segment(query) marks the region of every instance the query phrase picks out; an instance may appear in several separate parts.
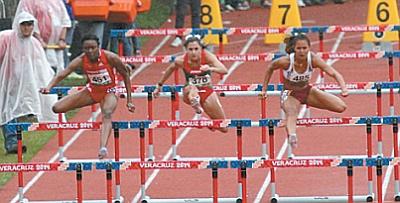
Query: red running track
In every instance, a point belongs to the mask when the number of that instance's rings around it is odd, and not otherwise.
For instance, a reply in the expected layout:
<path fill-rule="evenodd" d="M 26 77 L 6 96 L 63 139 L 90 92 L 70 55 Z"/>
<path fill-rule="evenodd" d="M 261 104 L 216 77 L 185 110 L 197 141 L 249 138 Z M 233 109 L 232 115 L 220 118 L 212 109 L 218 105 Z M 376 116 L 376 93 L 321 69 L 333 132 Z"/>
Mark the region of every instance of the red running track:
<path fill-rule="evenodd" d="M 277 191 L 280 196 L 326 196 L 346 194 L 346 168 L 298 169 L 277 169 Z M 298 128 L 299 146 L 294 152 L 298 156 L 323 155 L 354 155 L 365 154 L 365 129 L 361 127 Z M 146 191 L 151 198 L 178 198 L 211 197 L 212 193 L 211 170 L 163 170 L 156 175 Z M 236 157 L 236 136 L 234 128 L 227 134 L 211 133 L 207 130 L 194 129 L 183 135 L 184 130 L 177 130 L 181 140 L 178 147 L 178 154 L 183 157 Z M 342 5 L 329 4 L 322 6 L 301 8 L 302 25 L 352 25 L 365 24 L 367 18 L 368 2 L 364 0 L 354 0 Z M 75 173 L 49 172 L 40 177 L 26 193 L 26 197 L 32 200 L 75 200 Z M 387 61 L 383 60 L 370 59 L 368 60 L 346 60 L 334 62 L 333 66 L 343 74 L 347 82 L 387 81 Z M 324 111 L 312 109 L 312 117 L 355 116 L 375 115 L 376 111 L 375 96 L 366 96 L 354 95 L 344 99 L 349 106 L 345 113 L 339 115 Z M 226 63 L 227 68 L 234 70 L 225 82 L 234 84 L 253 83 L 262 83 L 266 64 L 262 62 L 250 62 L 241 64 Z M 247 97 L 235 98 L 220 98 L 228 118 L 243 118 L 258 119 L 260 114 L 259 99 Z M 229 37 L 230 44 L 225 47 L 225 53 L 255 53 L 276 51 L 277 45 L 264 45 L 262 36 L 241 35 Z M 269 9 L 262 9 L 256 5 L 251 10 L 223 14 L 223 22 L 229 22 L 226 27 L 257 26 L 265 26 L 268 18 Z M 65 155 L 70 159 L 97 158 L 98 141 L 98 131 L 84 131 L 66 151 Z M 248 173 L 247 188 L 248 202 L 268 202 L 270 195 L 269 186 L 264 192 L 260 189 L 269 185 L 264 182 L 270 170 L 258 169 L 250 169 Z M 83 176 L 84 199 L 106 199 L 105 172 L 86 172 Z M 121 190 L 122 196 L 130 203 L 140 191 L 140 179 L 138 171 L 124 171 L 122 175 Z M 221 197 L 237 197 L 237 171 L 231 170 L 219 170 L 219 193 Z M 257 156 L 261 155 L 260 140 L 260 128 L 246 128 L 243 132 L 244 144 L 244 156 Z M 139 157 L 138 131 L 126 131 L 121 133 L 121 154 L 123 158 Z M 167 64 L 151 64 L 133 79 L 133 84 L 156 84 Z M 113 119 L 118 120 L 146 119 L 146 99 L 134 99 L 138 112 L 128 115 L 125 105 L 125 101 L 121 100 Z M 156 129 L 155 134 L 155 154 L 157 160 L 168 159 L 167 153 L 171 142 L 170 129 Z M 361 33 L 345 33 L 336 51 L 357 51 L 361 49 L 362 43 Z M 354 178 L 355 194 L 367 194 L 366 169 L 356 168 Z M 169 100 L 161 98 L 155 101 L 155 119 L 170 119 Z M 57 141 L 54 137 L 32 161 L 48 161 L 57 151 Z M 0 198 L 8 203 L 13 199 L 17 191 L 17 177 L 13 179 L 1 189 Z M 268 102 L 268 117 L 279 117 L 279 98 L 273 97 Z M 391 127 L 384 127 L 384 156 L 391 156 Z M 280 151 L 285 139 L 285 132 L 279 128 L 276 132 L 276 154 L 285 157 Z M 149 55 L 164 37 L 155 37 L 143 47 L 143 55 Z M 325 51 L 331 51 L 340 34 L 327 34 L 324 41 Z M 154 55 L 162 55 L 176 53 L 183 50 L 169 47 L 172 37 Z M 72 121 L 81 121 L 90 119 L 89 107 L 81 110 Z M 181 103 L 181 119 L 191 119 L 193 115 L 192 110 Z M 390 203 L 394 194 L 392 176 L 384 199 Z M 383 115 L 389 115 L 388 96 L 383 96 Z M 312 33 L 313 50 L 318 51 L 317 35 Z M 26 182 L 30 181 L 35 173 L 26 173 L 25 178 Z M 77 132 L 65 132 L 67 141 Z M 376 151 L 376 131 L 374 127 L 374 155 Z M 278 74 L 275 74 L 272 83 L 278 82 Z M 164 27 L 173 27 L 173 23 L 166 23 Z M 148 170 L 148 177 L 154 171 Z M 114 146 L 112 140 L 108 146 Z M 400 77 L 396 73 L 395 80 Z M 397 59 L 394 66 L 398 67 Z M 213 81 L 218 81 L 217 75 Z M 172 78 L 167 82 L 172 84 Z M 251 15 L 252 19 L 246 17 Z"/>

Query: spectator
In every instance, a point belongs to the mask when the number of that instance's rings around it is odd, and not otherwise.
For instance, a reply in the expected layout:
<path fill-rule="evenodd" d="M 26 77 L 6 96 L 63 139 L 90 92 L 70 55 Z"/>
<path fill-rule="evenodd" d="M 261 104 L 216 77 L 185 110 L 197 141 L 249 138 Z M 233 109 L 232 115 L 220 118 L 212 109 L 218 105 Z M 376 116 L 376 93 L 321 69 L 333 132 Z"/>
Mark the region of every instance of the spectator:
<path fill-rule="evenodd" d="M 8 127 L 4 124 L 19 122 L 32 122 L 38 119 L 41 121 L 57 121 L 57 115 L 51 112 L 51 106 L 55 103 L 57 99 L 55 95 L 48 95 L 44 96 L 39 94 L 39 88 L 48 83 L 53 75 L 53 71 L 47 61 L 45 53 L 40 43 L 36 38 L 32 37 L 34 27 L 37 27 L 36 19 L 29 13 L 22 11 L 16 16 L 11 30 L 7 30 L 0 32 L 0 109 L 0 123 L 4 139 L 4 144 L 6 153 L 17 153 L 17 142 L 16 131 Z M 27 148 L 23 145 L 23 153 Z"/>
<path fill-rule="evenodd" d="M 308 6 L 317 5 L 321 5 L 325 3 L 327 1 L 325 0 L 304 0 L 304 3 Z M 345 3 L 345 0 L 331 0 L 336 4 L 341 4 Z"/>
<path fill-rule="evenodd" d="M 224 8 L 224 10 L 229 11 L 227 12 L 235 11 L 235 7 L 236 9 L 239 3 L 238 0 L 225 0 L 224 5 L 225 10 Z"/>
<path fill-rule="evenodd" d="M 250 2 L 247 0 L 241 0 L 238 5 L 237 10 L 246 11 L 244 10 L 249 10 L 250 8 Z"/>
<path fill-rule="evenodd" d="M 191 11 L 191 20 L 192 28 L 199 28 L 200 26 L 200 10 L 201 4 L 200 0 L 177 0 L 176 5 L 176 15 L 175 28 L 179 29 L 184 27 L 184 23 L 185 13 L 187 6 L 190 5 Z M 177 47 L 181 45 L 182 45 L 182 36 L 177 36 L 171 44 L 172 47 Z"/>
<path fill-rule="evenodd" d="M 104 33 L 104 37 L 103 41 L 102 46 L 103 49 L 107 49 L 109 43 L 109 49 L 115 53 L 118 53 L 118 38 L 110 38 L 109 35 L 112 29 L 133 29 L 137 26 L 135 22 L 131 23 L 107 23 Z M 139 55 L 141 54 L 140 47 L 140 42 L 138 38 L 139 37 L 124 37 L 121 39 L 123 43 L 123 55 L 126 56 Z"/>
<path fill-rule="evenodd" d="M 67 28 L 66 36 L 65 37 L 65 41 L 67 45 L 71 45 L 73 41 L 73 36 L 75 28 L 75 17 L 73 13 L 71 5 L 67 2 L 69 0 L 63 0 L 64 4 L 68 14 L 69 18 L 71 22 L 71 27 Z M 67 67 L 70 61 L 70 56 L 69 58 L 70 53 L 69 52 L 69 48 L 65 48 L 67 49 L 64 49 L 64 67 Z"/>
<path fill-rule="evenodd" d="M 260 0 L 260 5 L 264 7 L 268 7 L 272 6 L 271 0 Z M 307 5 L 302 1 L 304 0 L 297 0 L 297 3 L 299 7 L 304 7 Z"/>
<path fill-rule="evenodd" d="M 67 28 L 71 26 L 71 22 L 64 4 L 61 0 L 21 0 L 18 5 L 16 15 L 23 11 L 26 11 L 34 15 L 35 18 L 38 19 L 39 25 L 39 29 L 34 31 L 36 32 L 35 36 L 41 41 L 43 47 L 46 48 L 46 52 L 47 58 L 50 64 L 55 71 L 58 72 L 64 69 L 64 58 L 63 49 L 66 48 L 66 36 Z M 54 45 L 58 47 L 48 47 Z"/>

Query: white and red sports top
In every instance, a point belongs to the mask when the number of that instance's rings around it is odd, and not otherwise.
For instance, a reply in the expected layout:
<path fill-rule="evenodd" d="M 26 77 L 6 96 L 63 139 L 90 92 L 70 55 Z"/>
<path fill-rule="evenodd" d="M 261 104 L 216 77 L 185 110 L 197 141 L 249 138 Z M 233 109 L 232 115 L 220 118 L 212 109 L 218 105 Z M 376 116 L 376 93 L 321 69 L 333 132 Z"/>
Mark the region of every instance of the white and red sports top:
<path fill-rule="evenodd" d="M 311 55 L 311 52 L 308 52 L 307 57 L 307 66 L 306 70 L 302 73 L 298 73 L 295 69 L 294 67 L 295 59 L 295 53 L 291 53 L 289 56 L 290 62 L 289 68 L 287 70 L 283 70 L 283 74 L 285 78 L 286 79 L 292 82 L 308 82 L 311 78 L 313 71 Z"/>

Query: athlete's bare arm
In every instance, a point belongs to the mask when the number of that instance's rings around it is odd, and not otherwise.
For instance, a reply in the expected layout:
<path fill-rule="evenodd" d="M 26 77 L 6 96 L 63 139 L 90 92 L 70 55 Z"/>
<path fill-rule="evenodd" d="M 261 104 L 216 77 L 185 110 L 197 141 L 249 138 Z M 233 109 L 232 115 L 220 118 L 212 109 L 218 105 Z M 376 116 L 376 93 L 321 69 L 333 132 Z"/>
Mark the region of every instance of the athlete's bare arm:
<path fill-rule="evenodd" d="M 280 69 L 286 69 L 289 67 L 290 63 L 289 57 L 285 56 L 271 62 L 267 67 L 264 79 L 263 86 L 261 94 L 262 97 L 266 97 L 267 85 L 268 87 L 269 82 L 274 71 Z"/>
<path fill-rule="evenodd" d="M 123 62 L 121 60 L 118 55 L 109 51 L 104 51 L 104 52 L 106 55 L 108 61 L 112 67 L 116 68 L 117 72 L 124 78 L 124 82 L 127 93 L 127 106 L 129 111 L 134 112 L 135 107 L 134 106 L 132 102 L 131 95 L 131 88 L 130 77 L 129 72 L 130 72 Z"/>
<path fill-rule="evenodd" d="M 47 86 L 46 88 L 41 88 L 40 91 L 41 93 L 45 94 L 49 93 L 50 89 L 56 85 L 65 78 L 71 73 L 75 71 L 77 69 L 83 66 L 83 55 L 85 54 L 82 54 L 71 61 L 69 65 L 63 70 L 58 73 L 50 82 Z"/>
<path fill-rule="evenodd" d="M 157 88 L 155 89 L 153 93 L 154 97 L 158 97 L 161 91 L 161 88 L 162 86 L 165 82 L 171 75 L 173 72 L 179 68 L 183 67 L 183 56 L 180 56 L 176 58 L 174 62 L 167 67 L 164 73 L 160 79 L 157 84 Z"/>
<path fill-rule="evenodd" d="M 317 55 L 313 53 L 312 54 L 312 63 L 313 67 L 319 68 L 330 76 L 335 79 L 340 86 L 342 91 L 342 96 L 347 96 L 348 94 L 348 90 L 347 90 L 343 76 L 331 66 L 329 65 L 325 62 Z"/>
<path fill-rule="evenodd" d="M 204 71 L 208 71 L 209 69 L 212 73 L 213 72 L 221 74 L 226 74 L 228 73 L 227 69 L 224 64 L 221 63 L 215 55 L 204 49 L 205 53 L 206 60 L 209 65 L 202 65 L 200 69 L 200 70 Z"/>
<path fill-rule="evenodd" d="M 160 79 L 158 83 L 159 84 L 161 85 L 165 83 L 165 82 L 171 75 L 176 69 L 183 67 L 183 56 L 178 56 L 175 61 L 167 67 L 164 73 Z"/>

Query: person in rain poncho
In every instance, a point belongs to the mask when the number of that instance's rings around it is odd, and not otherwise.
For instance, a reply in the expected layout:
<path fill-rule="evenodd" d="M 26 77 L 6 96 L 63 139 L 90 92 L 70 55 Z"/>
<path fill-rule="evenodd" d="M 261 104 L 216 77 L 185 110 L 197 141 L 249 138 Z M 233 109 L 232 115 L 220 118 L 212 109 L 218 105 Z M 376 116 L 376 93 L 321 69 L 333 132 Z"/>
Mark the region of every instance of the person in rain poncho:
<path fill-rule="evenodd" d="M 31 13 L 38 21 L 38 29 L 34 29 L 34 36 L 39 39 L 46 52 L 47 58 L 52 68 L 57 72 L 59 72 L 64 69 L 64 62 L 63 49 L 66 48 L 66 43 L 65 43 L 67 28 L 71 27 L 71 21 L 69 17 L 68 13 L 62 0 L 21 0 L 18 5 L 16 13 L 16 16 L 21 12 L 25 11 Z"/>
<path fill-rule="evenodd" d="M 0 32 L 0 125 L 5 139 L 4 144 L 7 153 L 17 153 L 17 144 L 16 131 L 6 125 L 8 123 L 36 121 L 36 117 L 41 121 L 56 121 L 58 116 L 51 111 L 51 106 L 55 103 L 57 99 L 55 95 L 41 95 L 39 92 L 40 87 L 46 84 L 50 81 L 54 74 L 48 62 L 44 51 L 39 41 L 32 36 L 33 30 L 37 21 L 30 13 L 24 12 L 20 12 L 15 19 L 11 30 L 7 30 Z M 26 151 L 25 145 L 22 151 Z"/>

